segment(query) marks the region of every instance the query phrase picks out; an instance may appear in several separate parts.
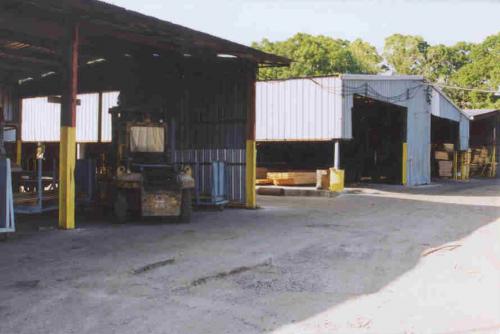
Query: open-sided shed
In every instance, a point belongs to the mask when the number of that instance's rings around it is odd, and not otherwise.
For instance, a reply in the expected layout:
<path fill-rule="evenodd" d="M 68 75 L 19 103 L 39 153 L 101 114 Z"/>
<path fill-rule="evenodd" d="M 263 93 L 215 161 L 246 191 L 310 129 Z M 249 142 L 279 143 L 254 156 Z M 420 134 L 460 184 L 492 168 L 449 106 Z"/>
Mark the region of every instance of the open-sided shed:
<path fill-rule="evenodd" d="M 454 143 L 458 149 L 464 150 L 468 148 L 469 118 L 439 89 L 429 84 L 420 76 L 394 76 L 345 74 L 337 77 L 313 77 L 259 82 L 257 86 L 257 141 L 264 143 L 305 142 L 327 143 L 335 142 L 335 162 L 332 153 L 328 159 L 332 165 L 345 167 L 346 173 L 363 163 L 371 171 L 386 166 L 397 179 L 398 183 L 413 185 L 426 184 L 431 182 L 431 136 L 434 123 L 433 118 L 449 121 L 446 131 L 456 134 L 442 140 Z M 378 161 L 378 166 L 373 165 L 372 161 Z M 330 151 L 323 150 L 323 155 Z"/>
<path fill-rule="evenodd" d="M 160 101 L 168 111 L 171 128 L 169 134 L 172 163 L 208 163 L 214 160 L 225 160 L 229 166 L 228 186 L 231 200 L 255 207 L 255 80 L 258 65 L 281 66 L 290 64 L 288 60 L 197 31 L 96 0 L 5 0 L 0 3 L 0 80 L 3 92 L 8 92 L 10 100 L 3 99 L 8 121 L 20 125 L 19 102 L 23 97 L 50 96 L 61 96 L 61 127 L 59 163 L 59 224 L 61 228 L 74 228 L 74 203 L 75 133 L 77 94 L 120 90 L 124 99 Z M 197 180 L 205 185 L 208 179 L 202 170 Z"/>

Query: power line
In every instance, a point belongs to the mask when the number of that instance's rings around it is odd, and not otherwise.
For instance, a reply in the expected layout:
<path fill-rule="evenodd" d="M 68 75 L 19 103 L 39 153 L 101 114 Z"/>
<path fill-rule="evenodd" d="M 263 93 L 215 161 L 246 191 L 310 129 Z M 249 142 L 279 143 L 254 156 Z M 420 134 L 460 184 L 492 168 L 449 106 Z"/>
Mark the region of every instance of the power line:
<path fill-rule="evenodd" d="M 468 88 L 456 86 L 452 86 L 435 83 L 432 84 L 435 86 L 437 86 L 441 88 L 454 89 L 458 90 L 473 91 L 485 93 L 489 93 L 498 94 L 500 93 L 500 91 L 488 90 L 472 88 Z"/>

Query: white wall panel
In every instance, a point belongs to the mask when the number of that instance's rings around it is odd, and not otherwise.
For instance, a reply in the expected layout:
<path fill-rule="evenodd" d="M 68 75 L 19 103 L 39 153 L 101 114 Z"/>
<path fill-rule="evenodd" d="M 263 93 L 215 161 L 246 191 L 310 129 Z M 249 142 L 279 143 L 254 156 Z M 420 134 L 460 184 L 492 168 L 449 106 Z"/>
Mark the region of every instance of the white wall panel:
<path fill-rule="evenodd" d="M 26 142 L 58 142 L 60 137 L 60 104 L 47 102 L 47 97 L 31 98 L 23 99 L 22 104 L 22 140 Z M 76 140 L 81 143 L 98 141 L 98 119 L 99 97 L 99 93 L 93 93 L 89 94 L 79 94 L 80 105 L 76 109 Z M 109 108 L 117 105 L 118 96 L 119 92 L 107 92 L 102 94 L 102 141 L 107 142 L 111 141 L 111 117 L 108 112 Z"/>
<path fill-rule="evenodd" d="M 342 137 L 341 120 L 342 120 L 340 99 L 341 93 L 341 80 L 336 77 L 317 78 L 282 80 L 258 82 L 256 90 L 256 141 L 271 141 L 329 140 Z"/>

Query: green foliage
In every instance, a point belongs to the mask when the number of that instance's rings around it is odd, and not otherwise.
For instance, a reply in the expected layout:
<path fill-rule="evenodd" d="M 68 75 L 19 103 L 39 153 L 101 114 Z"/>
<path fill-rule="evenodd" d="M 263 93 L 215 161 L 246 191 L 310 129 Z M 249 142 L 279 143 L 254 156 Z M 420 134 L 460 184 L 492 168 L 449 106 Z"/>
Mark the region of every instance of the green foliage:
<path fill-rule="evenodd" d="M 321 35 L 315 36 L 303 33 L 299 33 L 284 41 L 272 42 L 264 38 L 261 42 L 251 44 L 253 47 L 263 51 L 287 57 L 293 61 L 290 67 L 274 68 L 262 68 L 259 72 L 259 79 L 277 79 L 295 77 L 327 75 L 331 75 L 341 73 L 377 73 L 381 68 L 377 65 L 381 60 L 374 47 L 367 43 L 361 40 L 357 40 L 352 43 L 346 40 L 333 38 Z"/>
<path fill-rule="evenodd" d="M 487 90 L 498 90 L 500 85 L 500 33 L 487 37 L 483 42 L 473 46 L 469 55 L 469 61 L 462 66 L 451 76 L 450 81 L 453 85 L 463 87 Z M 455 100 L 459 100 L 464 107 L 477 108 L 500 108 L 500 99 L 492 93 L 474 92 L 476 91 L 460 91 L 458 92 L 450 92 Z"/>
<path fill-rule="evenodd" d="M 395 34 L 386 38 L 385 41 L 383 56 L 391 66 L 395 69 L 397 73 L 413 75 L 414 74 L 420 74 L 425 64 L 425 55 L 430 45 L 421 37 L 408 35 Z"/>
<path fill-rule="evenodd" d="M 407 74 L 424 75 L 428 81 L 445 85 L 494 91 L 498 90 L 500 85 L 500 33 L 488 37 L 481 43 L 476 44 L 463 42 L 448 46 L 442 44 L 430 45 L 420 36 L 395 34 L 386 38 L 382 58 L 378 53 L 375 47 L 359 38 L 351 42 L 343 39 L 335 39 L 327 36 L 299 33 L 284 41 L 272 42 L 266 39 L 252 44 L 254 48 L 287 57 L 293 61 L 290 67 L 272 68 L 263 68 L 259 70 L 259 79 L 270 79 L 352 73 L 375 74 L 383 72 L 387 69 L 383 61 L 398 74 Z M 465 108 L 500 108 L 500 99 L 492 93 L 476 92 L 443 88 L 456 103 Z"/>
<path fill-rule="evenodd" d="M 358 38 L 351 43 L 348 47 L 354 58 L 358 64 L 361 73 L 374 74 L 378 74 L 381 70 L 381 64 L 383 59 L 378 53 L 376 48 L 370 44 Z"/>

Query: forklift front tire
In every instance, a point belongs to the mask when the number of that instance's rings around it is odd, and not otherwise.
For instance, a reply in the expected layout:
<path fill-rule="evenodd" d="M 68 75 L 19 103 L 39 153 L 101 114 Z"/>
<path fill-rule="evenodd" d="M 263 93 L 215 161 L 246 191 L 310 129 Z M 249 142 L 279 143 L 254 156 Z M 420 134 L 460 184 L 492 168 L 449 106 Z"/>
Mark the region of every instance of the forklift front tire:
<path fill-rule="evenodd" d="M 188 223 L 191 221 L 192 207 L 192 193 L 191 189 L 184 189 L 182 190 L 181 201 L 181 206 L 180 221 L 184 223 Z"/>
<path fill-rule="evenodd" d="M 128 213 L 128 208 L 127 199 L 124 194 L 119 192 L 116 197 L 114 203 L 113 207 L 115 219 L 116 219 L 116 222 L 122 224 L 126 222 Z"/>

